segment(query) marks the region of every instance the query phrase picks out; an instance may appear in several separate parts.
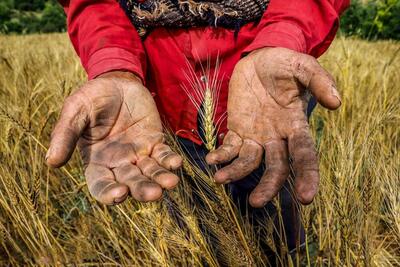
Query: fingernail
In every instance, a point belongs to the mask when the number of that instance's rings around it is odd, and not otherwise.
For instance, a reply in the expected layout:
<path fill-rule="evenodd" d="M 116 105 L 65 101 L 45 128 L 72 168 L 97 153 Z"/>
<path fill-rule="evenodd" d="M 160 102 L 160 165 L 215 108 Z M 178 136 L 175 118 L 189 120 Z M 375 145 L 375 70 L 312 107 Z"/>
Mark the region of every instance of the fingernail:
<path fill-rule="evenodd" d="M 333 85 L 331 88 L 331 94 L 338 99 L 338 100 L 341 104 L 342 102 L 340 95 L 339 95 L 337 90 Z"/>
<path fill-rule="evenodd" d="M 118 198 L 115 198 L 114 200 L 114 204 L 118 204 L 125 200 L 127 196 L 128 193 L 127 193 L 122 196 Z"/>
<path fill-rule="evenodd" d="M 49 148 L 46 154 L 45 158 L 46 162 L 50 156 L 51 150 L 50 148 Z"/>
<path fill-rule="evenodd" d="M 340 104 L 342 104 L 342 100 L 341 99 L 338 95 L 334 95 L 334 97 L 336 97 Z"/>

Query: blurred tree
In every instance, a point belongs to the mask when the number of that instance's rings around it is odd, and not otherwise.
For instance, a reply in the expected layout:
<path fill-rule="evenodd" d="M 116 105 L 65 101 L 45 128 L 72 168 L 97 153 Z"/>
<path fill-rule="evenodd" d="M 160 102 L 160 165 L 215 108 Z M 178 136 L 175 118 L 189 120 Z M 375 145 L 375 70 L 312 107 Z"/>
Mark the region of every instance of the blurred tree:
<path fill-rule="evenodd" d="M 381 0 L 376 2 L 377 8 L 376 15 L 372 24 L 368 37 L 379 38 L 383 38 L 400 39 L 400 0 L 384 0 L 386 1 Z"/>
<path fill-rule="evenodd" d="M 26 0 L 16 0 L 18 1 L 14 1 L 14 8 L 18 10 L 25 11 L 38 11 L 43 10 L 47 1 L 43 0 L 30 0 L 32 1 Z"/>
<path fill-rule="evenodd" d="M 371 27 L 368 17 L 373 17 L 375 16 L 372 8 L 367 8 L 358 0 L 353 0 L 351 5 L 341 18 L 340 27 L 341 31 L 347 35 L 356 35 L 361 37 L 366 36 L 367 29 Z"/>
<path fill-rule="evenodd" d="M 393 39 L 400 40 L 400 0 L 370 0 L 366 2 L 358 0 L 352 0 L 352 3 L 350 7 L 341 18 L 341 32 L 347 35 L 354 35 L 362 38 L 371 39 Z"/>
<path fill-rule="evenodd" d="M 64 31 L 66 26 L 65 25 L 65 14 L 63 10 L 58 4 L 54 4 L 54 3 L 49 2 L 45 4 L 45 8 L 44 8 L 41 20 L 41 27 L 40 31 L 43 32 L 57 32 Z"/>
<path fill-rule="evenodd" d="M 63 10 L 56 0 L 20 0 L 16 1 L 10 0 L 2 0 L 0 3 L 0 33 L 20 33 L 24 34 L 28 33 L 45 32 L 58 32 L 65 31 L 66 27 L 65 22 L 65 15 Z"/>
<path fill-rule="evenodd" d="M 11 0 L 5 0 L 0 2 L 0 25 L 1 25 L 5 22 L 9 20 L 10 20 L 11 16 L 11 11 L 13 7 L 13 1 Z"/>

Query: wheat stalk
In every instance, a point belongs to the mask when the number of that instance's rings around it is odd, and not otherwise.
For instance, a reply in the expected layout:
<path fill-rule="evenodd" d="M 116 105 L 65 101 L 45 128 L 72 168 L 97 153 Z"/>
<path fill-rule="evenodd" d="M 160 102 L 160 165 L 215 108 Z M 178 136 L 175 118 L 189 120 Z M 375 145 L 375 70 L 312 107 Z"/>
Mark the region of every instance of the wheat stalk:
<path fill-rule="evenodd" d="M 204 138 L 203 142 L 208 150 L 211 151 L 215 149 L 216 143 L 216 137 L 220 125 L 225 118 L 224 115 L 216 122 L 216 109 L 219 97 L 223 75 L 220 74 L 220 63 L 217 57 L 212 73 L 211 70 L 211 63 L 208 59 L 206 68 L 201 64 L 202 75 L 199 79 L 193 68 L 187 60 L 187 71 L 184 72 L 188 85 L 185 83 L 181 84 L 182 88 L 197 110 L 203 132 L 204 132 Z"/>
<path fill-rule="evenodd" d="M 234 264 L 256 264 L 264 266 L 258 259 L 257 240 L 266 244 L 278 257 L 278 264 L 307 266 L 307 259 L 291 262 L 286 253 L 285 244 L 276 243 L 274 236 L 282 237 L 282 226 L 272 224 L 273 217 L 263 224 L 260 236 L 241 220 L 235 206 L 229 207 L 229 196 L 211 180 L 215 169 L 202 172 L 189 156 L 184 162 L 184 173 L 177 172 L 183 182 L 170 195 L 187 226 L 184 230 L 175 223 L 167 211 L 168 205 L 161 201 L 154 205 L 140 204 L 130 199 L 117 207 L 106 207 L 98 204 L 90 195 L 83 182 L 82 164 L 77 156 L 72 159 L 66 172 L 48 170 L 41 158 L 50 135 L 50 126 L 66 95 L 87 78 L 66 36 L 62 35 L 0 36 L 0 69 L 0 265 L 21 266 L 53 265 L 92 266 L 201 266 L 206 263 L 211 266 L 219 266 L 221 259 Z M 329 53 L 321 57 L 321 62 L 334 76 L 342 93 L 343 104 L 339 111 L 330 112 L 317 108 L 311 119 L 311 128 L 319 143 L 321 179 L 318 197 L 302 213 L 308 236 L 309 261 L 311 266 L 363 266 L 369 263 L 373 266 L 400 266 L 400 224 L 399 175 L 400 157 L 399 153 L 400 93 L 398 86 L 400 82 L 399 44 L 391 41 L 369 43 L 361 40 L 337 38 Z M 207 65 L 201 73 L 208 79 L 192 78 L 192 84 L 185 82 L 198 110 L 204 109 L 204 144 L 213 149 L 213 138 L 225 116 L 211 113 L 218 102 L 218 83 L 222 78 L 221 72 L 214 80 L 215 71 L 207 75 Z M 203 200 L 204 208 L 194 205 L 193 190 Z M 33 179 L 27 188 L 32 194 L 23 191 L 20 179 L 26 180 Z M 40 183 L 46 176 L 46 194 L 40 195 Z M 205 227 L 215 234 L 210 238 L 202 232 Z M 32 211 L 33 207 L 45 202 L 46 208 Z M 212 250 L 210 243 L 220 244 L 218 253 Z M 189 181 L 197 184 L 200 189 L 190 186 Z M 192 85 L 201 89 L 200 93 L 192 89 Z M 162 250 L 158 242 L 169 247 Z"/>

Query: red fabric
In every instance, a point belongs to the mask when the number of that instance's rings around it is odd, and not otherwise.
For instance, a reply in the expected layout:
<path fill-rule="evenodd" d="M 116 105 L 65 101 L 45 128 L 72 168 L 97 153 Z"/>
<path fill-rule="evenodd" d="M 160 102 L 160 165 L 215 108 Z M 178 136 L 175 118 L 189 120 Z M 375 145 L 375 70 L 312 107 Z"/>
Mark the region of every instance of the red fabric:
<path fill-rule="evenodd" d="M 144 49 L 139 36 L 137 32 L 117 2 L 113 0 L 77 0 L 65 1 L 59 1 L 63 6 L 67 16 L 67 25 L 69 36 L 74 47 L 81 60 L 83 66 L 86 70 L 90 79 L 110 70 L 128 70 L 144 78 L 146 71 L 146 59 Z"/>
<path fill-rule="evenodd" d="M 189 86 L 184 74 L 189 63 L 198 77 L 202 76 L 201 65 L 206 66 L 208 60 L 214 64 L 218 56 L 222 62 L 219 74 L 222 84 L 217 110 L 216 121 L 226 113 L 226 107 L 229 78 L 235 65 L 242 56 L 251 51 L 264 47 L 284 47 L 318 57 L 328 48 L 337 31 L 339 14 L 348 7 L 350 0 L 271 0 L 268 8 L 259 23 L 249 23 L 241 28 L 236 39 L 234 31 L 220 28 L 202 27 L 187 29 L 173 29 L 159 28 L 151 31 L 143 42 L 117 2 L 112 0 L 72 0 L 61 2 L 67 14 L 68 33 L 75 48 L 90 79 L 112 70 L 123 70 L 130 71 L 140 76 L 155 97 L 160 112 L 173 130 L 179 135 L 201 144 L 197 131 L 197 110 L 182 89 L 182 84 Z M 226 132 L 226 123 L 222 123 L 220 132 Z"/>

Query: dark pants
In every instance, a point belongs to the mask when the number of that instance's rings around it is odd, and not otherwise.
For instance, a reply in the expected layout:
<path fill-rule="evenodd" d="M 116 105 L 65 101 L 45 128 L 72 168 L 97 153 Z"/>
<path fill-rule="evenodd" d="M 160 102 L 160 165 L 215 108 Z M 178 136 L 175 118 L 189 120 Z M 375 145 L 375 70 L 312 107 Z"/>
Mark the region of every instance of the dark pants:
<path fill-rule="evenodd" d="M 275 233 L 275 246 L 279 252 L 279 245 L 285 242 L 290 252 L 298 246 L 304 243 L 304 230 L 301 223 L 299 214 L 298 205 L 294 199 L 293 191 L 291 188 L 289 180 L 284 185 L 279 194 L 280 206 L 280 214 L 278 214 L 278 210 L 273 203 L 269 203 L 263 208 L 254 208 L 249 205 L 248 200 L 249 195 L 259 182 L 265 170 L 265 163 L 263 162 L 260 167 L 247 176 L 240 180 L 227 185 L 226 189 L 239 209 L 243 216 L 247 216 L 253 227 L 256 232 L 260 231 L 265 223 L 270 220 L 275 224 L 275 232 L 282 230 L 280 234 Z M 208 152 L 204 145 L 198 145 L 186 139 L 180 138 L 179 142 L 189 158 L 199 167 L 203 170 L 207 169 L 205 161 L 205 157 Z M 307 111 L 308 118 L 312 111 L 316 105 L 316 101 L 312 98 L 309 103 Z M 259 242 L 266 255 L 271 255 L 272 251 L 266 243 Z M 202 134 L 201 129 L 199 129 L 199 133 Z"/>
<path fill-rule="evenodd" d="M 240 180 L 227 185 L 226 189 L 243 216 L 247 216 L 247 218 L 257 233 L 261 233 L 266 230 L 263 226 L 269 221 L 275 225 L 275 233 L 273 234 L 278 251 L 279 251 L 279 244 L 286 243 L 290 251 L 301 245 L 304 241 L 304 231 L 301 225 L 297 207 L 295 202 L 288 181 L 284 186 L 280 192 L 279 198 L 281 209 L 281 216 L 278 216 L 276 207 L 270 202 L 263 208 L 253 208 L 248 203 L 248 196 L 258 183 L 265 169 L 264 162 L 260 167 L 247 176 Z M 202 145 L 198 145 L 186 139 L 179 139 L 179 142 L 189 158 L 201 169 L 206 170 L 205 156 L 209 151 Z M 272 251 L 268 244 L 261 242 L 266 240 L 260 235 L 261 241 L 260 245 L 263 249 L 265 254 L 271 256 Z M 195 201 L 201 202 L 201 198 L 194 197 Z M 278 234 L 280 228 L 283 233 Z"/>

